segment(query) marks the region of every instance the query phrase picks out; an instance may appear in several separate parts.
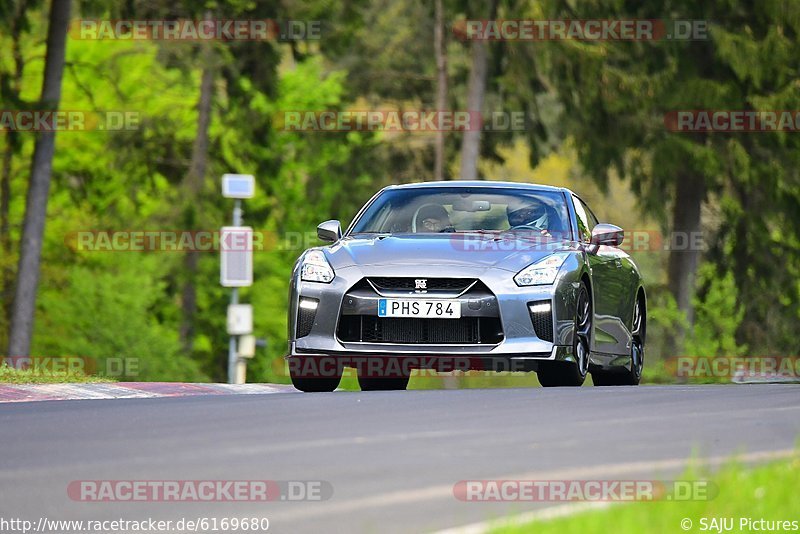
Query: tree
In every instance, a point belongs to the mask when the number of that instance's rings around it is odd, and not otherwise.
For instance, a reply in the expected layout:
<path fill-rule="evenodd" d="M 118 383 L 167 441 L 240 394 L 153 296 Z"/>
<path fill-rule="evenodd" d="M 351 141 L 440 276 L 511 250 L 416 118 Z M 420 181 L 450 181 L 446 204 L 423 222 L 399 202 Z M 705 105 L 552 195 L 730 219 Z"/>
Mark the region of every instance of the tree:
<path fill-rule="evenodd" d="M 188 171 L 184 179 L 185 201 L 184 214 L 185 230 L 196 230 L 198 212 L 197 205 L 205 183 L 208 158 L 209 128 L 211 117 L 216 65 L 214 51 L 210 43 L 204 43 L 202 47 L 202 72 L 201 77 L 197 127 Z M 180 335 L 185 355 L 191 354 L 193 348 L 195 315 L 197 311 L 196 278 L 200 252 L 194 249 L 186 252 L 184 264 L 185 269 L 181 303 L 183 316 Z M 205 20 L 212 20 L 211 12 L 206 11 Z"/>
<path fill-rule="evenodd" d="M 784 133 L 760 134 L 724 133 L 674 133 L 664 128 L 666 112 L 682 110 L 757 110 L 796 109 L 798 6 L 793 2 L 775 2 L 768 7 L 749 3 L 651 1 L 634 7 L 611 0 L 576 6 L 555 0 L 544 5 L 538 19 L 648 19 L 655 13 L 669 13 L 673 19 L 709 21 L 708 39 L 690 42 L 677 40 L 626 42 L 595 42 L 561 41 L 534 44 L 548 64 L 548 77 L 565 108 L 563 123 L 567 134 L 574 137 L 581 165 L 603 187 L 611 172 L 629 180 L 645 211 L 662 222 L 664 229 L 682 240 L 690 233 L 702 233 L 722 276 L 733 266 L 738 289 L 744 294 L 745 318 L 762 332 L 776 324 L 769 307 L 797 302 L 797 281 L 785 275 L 798 269 L 794 262 L 783 258 L 777 245 L 796 247 L 798 194 L 796 166 L 798 144 Z M 704 253 L 697 247 L 671 249 L 668 260 L 667 287 L 691 327 L 697 270 Z M 722 216 L 716 224 L 703 225 L 702 209 L 713 208 Z M 678 327 L 673 348 L 680 348 L 685 331 Z M 778 279 L 788 288 L 788 294 L 779 299 Z M 770 238 L 781 226 L 780 239 Z M 774 269 L 785 262 L 789 268 Z M 752 336 L 742 335 L 742 343 Z"/>
<path fill-rule="evenodd" d="M 471 67 L 467 89 L 467 111 L 480 114 L 483 110 L 483 106 L 486 92 L 488 65 L 488 44 L 480 39 L 471 40 Z M 461 153 L 461 180 L 478 180 L 478 161 L 480 156 L 481 134 L 481 129 L 472 127 L 463 133 Z M 491 0 L 488 12 L 488 19 L 493 20 L 497 15 L 498 0 Z"/>
<path fill-rule="evenodd" d="M 5 133 L 5 139 L 0 170 L 0 258 L 0 298 L 2 305 L 0 312 L 0 328 L 4 329 L 0 336 L 2 347 L 6 344 L 14 292 L 13 261 L 15 256 L 13 252 L 9 214 L 11 205 L 13 162 L 14 156 L 18 154 L 22 145 L 19 132 L 9 128 Z M 38 4 L 38 0 L 20 0 L 4 5 L 6 10 L 0 8 L 0 25 L 8 30 L 13 64 L 10 72 L 0 72 L 0 100 L 10 104 L 10 109 L 20 109 L 24 107 L 21 97 L 23 72 L 25 63 L 21 47 L 22 36 L 29 31 L 28 11 Z"/>
<path fill-rule="evenodd" d="M 18 268 L 17 283 L 12 315 L 8 354 L 18 356 L 25 356 L 29 353 L 33 328 L 36 298 L 38 286 L 41 253 L 55 145 L 56 131 L 46 131 L 38 134 L 33 154 Z M 61 93 L 61 86 L 65 62 L 67 32 L 70 20 L 71 1 L 53 0 L 50 8 L 44 76 L 39 109 L 58 110 Z"/>
<path fill-rule="evenodd" d="M 447 51 L 445 35 L 444 13 L 443 0 L 435 0 L 434 47 L 437 74 L 436 91 L 436 109 L 441 112 L 446 111 L 448 86 L 447 69 Z M 444 180 L 445 148 L 445 133 L 442 129 L 436 132 L 435 150 L 434 180 Z"/>

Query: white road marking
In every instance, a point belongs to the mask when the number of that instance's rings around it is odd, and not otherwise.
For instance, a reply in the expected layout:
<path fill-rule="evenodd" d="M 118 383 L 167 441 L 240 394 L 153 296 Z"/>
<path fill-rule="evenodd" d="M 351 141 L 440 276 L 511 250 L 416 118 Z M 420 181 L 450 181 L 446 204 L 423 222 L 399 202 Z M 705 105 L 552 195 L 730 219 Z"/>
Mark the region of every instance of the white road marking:
<path fill-rule="evenodd" d="M 578 514 L 593 510 L 605 509 L 613 505 L 622 504 L 618 502 L 600 501 L 596 502 L 581 502 L 549 507 L 526 513 L 512 516 L 504 520 L 480 522 L 435 532 L 434 534 L 483 534 L 491 529 L 523 525 L 536 521 L 546 521 Z"/>
<path fill-rule="evenodd" d="M 290 451 L 301 449 L 325 448 L 337 446 L 360 445 L 365 445 L 385 443 L 392 443 L 422 439 L 432 439 L 447 438 L 456 436 L 477 435 L 481 433 L 475 430 L 449 431 L 439 430 L 435 431 L 410 432 L 391 434 L 383 434 L 376 436 L 351 436 L 336 438 L 330 438 L 281 443 L 272 445 L 268 443 L 261 444 L 257 446 L 239 447 L 230 447 L 226 448 L 226 454 L 246 455 L 251 454 L 260 454 Z"/>

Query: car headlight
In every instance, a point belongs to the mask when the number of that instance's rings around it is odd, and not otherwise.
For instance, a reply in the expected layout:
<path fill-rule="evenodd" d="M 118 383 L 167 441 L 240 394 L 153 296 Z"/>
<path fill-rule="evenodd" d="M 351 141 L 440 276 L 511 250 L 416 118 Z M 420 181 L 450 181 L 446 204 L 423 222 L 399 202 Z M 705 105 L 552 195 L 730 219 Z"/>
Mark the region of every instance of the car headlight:
<path fill-rule="evenodd" d="M 324 254 L 321 250 L 311 250 L 304 255 L 301 267 L 301 280 L 313 282 L 330 283 L 334 278 L 334 272 Z"/>
<path fill-rule="evenodd" d="M 559 271 L 569 254 L 563 253 L 554 253 L 530 265 L 522 270 L 514 276 L 515 283 L 519 286 L 549 285 L 554 283 Z"/>

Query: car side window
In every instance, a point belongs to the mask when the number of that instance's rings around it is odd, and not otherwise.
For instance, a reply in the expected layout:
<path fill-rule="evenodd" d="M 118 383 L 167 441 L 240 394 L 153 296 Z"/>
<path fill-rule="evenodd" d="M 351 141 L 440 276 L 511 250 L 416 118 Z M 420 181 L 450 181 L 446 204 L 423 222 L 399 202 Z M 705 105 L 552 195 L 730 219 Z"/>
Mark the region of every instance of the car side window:
<path fill-rule="evenodd" d="M 582 206 L 588 218 L 589 225 L 588 228 L 590 233 L 599 222 L 594 214 L 587 204 L 580 199 L 578 199 Z"/>
<path fill-rule="evenodd" d="M 591 240 L 591 230 L 594 226 L 591 223 L 584 204 L 580 199 L 573 195 L 573 203 L 577 217 L 577 223 L 579 235 L 582 241 L 589 243 Z"/>

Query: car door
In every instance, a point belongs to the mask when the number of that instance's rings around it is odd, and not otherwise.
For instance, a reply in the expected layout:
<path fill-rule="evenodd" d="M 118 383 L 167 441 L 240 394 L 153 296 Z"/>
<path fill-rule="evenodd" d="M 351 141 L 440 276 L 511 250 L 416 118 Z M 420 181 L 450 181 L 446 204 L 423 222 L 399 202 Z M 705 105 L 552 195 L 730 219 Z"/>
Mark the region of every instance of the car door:
<path fill-rule="evenodd" d="M 587 256 L 591 270 L 593 289 L 594 332 L 592 339 L 592 351 L 607 354 L 626 354 L 629 335 L 624 322 L 625 315 L 621 314 L 628 291 L 627 275 L 623 266 L 623 256 L 627 256 L 623 251 L 616 247 L 602 245 L 587 248 Z M 599 223 L 591 210 L 579 197 L 573 194 L 573 202 L 582 239 L 587 244 L 591 242 L 591 230 Z"/>

